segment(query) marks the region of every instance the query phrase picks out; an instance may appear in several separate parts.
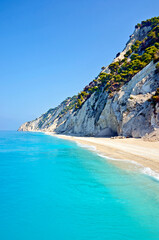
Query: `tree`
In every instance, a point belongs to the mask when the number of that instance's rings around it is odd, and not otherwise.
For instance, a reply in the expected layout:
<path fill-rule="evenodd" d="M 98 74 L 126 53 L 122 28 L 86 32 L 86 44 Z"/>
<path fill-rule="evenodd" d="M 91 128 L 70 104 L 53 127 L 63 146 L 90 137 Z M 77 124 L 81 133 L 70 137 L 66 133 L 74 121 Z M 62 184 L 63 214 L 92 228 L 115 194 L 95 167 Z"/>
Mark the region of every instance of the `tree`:
<path fill-rule="evenodd" d="M 129 57 L 132 52 L 132 49 L 131 49 L 129 50 L 128 50 L 124 56 L 127 57 Z"/>
<path fill-rule="evenodd" d="M 147 48 L 146 47 L 145 53 L 147 53 L 151 55 L 153 57 L 155 56 L 153 55 L 157 52 L 157 48 L 155 46 L 151 46 Z"/>
<path fill-rule="evenodd" d="M 138 49 L 141 43 L 141 41 L 137 40 L 136 41 L 134 44 L 134 45 L 131 46 L 131 48 L 133 52 L 137 52 Z"/>
<path fill-rule="evenodd" d="M 152 60 L 152 56 L 150 54 L 146 53 L 144 53 L 141 58 L 141 60 L 147 63 L 147 64 Z"/>
<path fill-rule="evenodd" d="M 119 66 L 119 62 L 115 62 L 109 65 L 109 70 L 110 68 L 111 73 L 117 72 L 117 70 Z"/>
<path fill-rule="evenodd" d="M 130 58 L 132 59 L 130 60 L 135 60 L 139 58 L 139 55 L 137 54 L 132 54 Z"/>

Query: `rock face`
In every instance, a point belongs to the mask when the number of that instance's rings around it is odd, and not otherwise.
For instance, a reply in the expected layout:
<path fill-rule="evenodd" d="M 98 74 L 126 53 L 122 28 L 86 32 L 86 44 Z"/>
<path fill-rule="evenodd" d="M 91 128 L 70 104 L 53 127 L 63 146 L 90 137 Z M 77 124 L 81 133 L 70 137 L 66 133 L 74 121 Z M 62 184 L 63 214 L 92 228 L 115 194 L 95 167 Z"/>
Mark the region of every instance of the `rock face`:
<path fill-rule="evenodd" d="M 159 85 L 159 73 L 156 73 L 155 69 L 156 63 L 154 64 L 152 60 L 151 62 L 133 77 L 132 77 L 130 81 L 121 87 L 120 90 L 110 97 L 110 95 L 104 89 L 94 92 L 84 103 L 80 109 L 69 108 L 70 104 L 74 104 L 76 96 L 67 99 L 55 108 L 50 110 L 38 118 L 32 121 L 24 123 L 18 130 L 21 131 L 47 131 L 63 134 L 87 136 L 112 136 L 119 135 L 129 137 L 143 137 L 159 128 L 159 103 L 152 104 L 151 99 Z M 114 62 L 118 60 L 122 60 L 125 54 L 136 40 L 143 40 L 150 29 L 150 27 L 145 27 L 140 30 L 137 28 L 131 37 L 122 53 L 120 53 L 118 57 L 114 59 Z M 101 72 L 109 72 L 108 66 Z"/>

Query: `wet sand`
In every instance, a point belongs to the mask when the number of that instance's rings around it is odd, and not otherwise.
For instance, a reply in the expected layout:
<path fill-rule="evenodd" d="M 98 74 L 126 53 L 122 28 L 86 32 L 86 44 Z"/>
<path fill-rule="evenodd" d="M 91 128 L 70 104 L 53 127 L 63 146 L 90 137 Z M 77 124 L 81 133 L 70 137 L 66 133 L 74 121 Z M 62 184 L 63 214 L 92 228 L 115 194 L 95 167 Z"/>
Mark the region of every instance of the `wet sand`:
<path fill-rule="evenodd" d="M 145 141 L 142 139 L 128 138 L 122 139 L 114 138 L 116 139 L 108 138 L 84 137 L 82 137 L 72 136 L 53 134 L 55 133 L 45 133 L 59 138 L 77 142 L 78 143 L 89 147 L 91 146 L 95 147 L 96 151 L 101 154 L 107 157 L 116 159 L 134 161 L 138 164 L 151 169 L 154 171 L 159 173 L 159 142 L 153 142 Z M 127 167 L 126 163 L 125 163 L 121 165 L 123 166 L 124 164 L 126 168 Z"/>

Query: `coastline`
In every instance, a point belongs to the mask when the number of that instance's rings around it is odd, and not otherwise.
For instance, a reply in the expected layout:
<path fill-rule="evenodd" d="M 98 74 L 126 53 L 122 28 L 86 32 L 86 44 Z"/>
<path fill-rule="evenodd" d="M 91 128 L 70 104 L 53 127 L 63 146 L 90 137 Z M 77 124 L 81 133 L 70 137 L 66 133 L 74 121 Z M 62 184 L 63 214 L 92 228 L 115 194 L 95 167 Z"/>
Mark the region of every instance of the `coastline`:
<path fill-rule="evenodd" d="M 109 138 L 83 137 L 72 136 L 55 134 L 50 132 L 45 132 L 45 134 L 60 138 L 67 140 L 73 141 L 80 145 L 96 151 L 98 155 L 99 155 L 106 158 L 111 161 L 111 163 L 116 165 L 125 169 L 130 168 L 130 163 L 132 163 L 139 167 L 139 168 L 144 167 L 144 173 L 150 175 L 154 176 L 156 174 L 155 178 L 159 179 L 159 142 L 154 142 L 144 141 L 143 139 L 127 138 L 124 139 L 114 138 L 115 139 Z M 112 161 L 112 160 L 116 160 L 117 161 Z"/>

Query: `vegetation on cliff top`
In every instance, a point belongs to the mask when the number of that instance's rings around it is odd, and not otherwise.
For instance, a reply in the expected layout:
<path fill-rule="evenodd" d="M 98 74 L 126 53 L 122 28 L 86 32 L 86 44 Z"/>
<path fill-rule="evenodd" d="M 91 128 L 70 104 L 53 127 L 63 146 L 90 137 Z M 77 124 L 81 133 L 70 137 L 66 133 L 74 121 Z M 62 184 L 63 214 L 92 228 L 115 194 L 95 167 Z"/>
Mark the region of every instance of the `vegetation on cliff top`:
<path fill-rule="evenodd" d="M 151 29 L 145 38 L 142 42 L 137 40 L 126 53 L 124 56 L 124 59 L 111 63 L 108 67 L 109 69 L 109 73 L 104 72 L 105 68 L 103 66 L 101 72 L 96 79 L 89 83 L 89 85 L 85 87 L 83 91 L 78 94 L 75 110 L 76 109 L 80 108 L 85 101 L 90 97 L 92 93 L 99 91 L 103 89 L 108 92 L 110 98 L 113 96 L 115 92 L 119 91 L 122 86 L 131 80 L 132 77 L 140 71 L 148 64 L 153 60 L 155 64 L 159 59 L 159 17 L 154 17 L 154 18 L 143 21 L 141 23 L 136 25 L 136 28 L 151 27 Z"/>
<path fill-rule="evenodd" d="M 84 88 L 77 96 L 73 96 L 73 98 L 70 98 L 70 101 L 62 111 L 60 112 L 59 117 L 63 117 L 68 111 L 74 109 L 75 111 L 79 109 L 88 98 L 95 92 L 97 93 L 101 91 L 105 91 L 109 94 L 109 98 L 113 97 L 115 92 L 119 91 L 122 86 L 130 81 L 132 77 L 140 71 L 153 60 L 155 63 L 159 61 L 159 17 L 156 17 L 143 21 L 135 26 L 135 28 L 140 29 L 146 27 L 150 27 L 150 30 L 147 35 L 143 41 L 136 40 L 136 41 L 131 47 L 125 54 L 122 60 L 119 59 L 108 66 L 108 70 L 109 71 L 105 72 L 105 67 L 102 67 L 102 70 L 99 75 Z M 157 63 L 156 73 L 159 72 L 159 67 Z M 116 55 L 118 56 L 121 54 L 119 53 Z"/>

